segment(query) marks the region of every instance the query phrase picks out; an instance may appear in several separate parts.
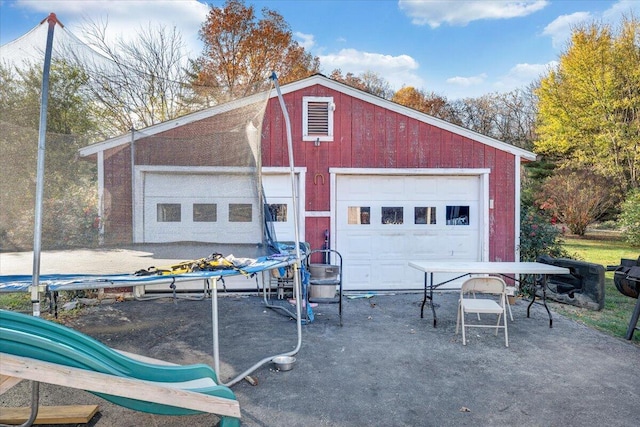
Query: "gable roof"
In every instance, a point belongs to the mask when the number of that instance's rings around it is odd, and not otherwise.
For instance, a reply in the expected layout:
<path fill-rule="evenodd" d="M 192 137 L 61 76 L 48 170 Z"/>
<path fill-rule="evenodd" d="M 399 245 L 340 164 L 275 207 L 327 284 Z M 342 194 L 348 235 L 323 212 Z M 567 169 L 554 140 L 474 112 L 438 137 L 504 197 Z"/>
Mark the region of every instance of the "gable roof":
<path fill-rule="evenodd" d="M 536 160 L 536 154 L 531 152 L 432 116 L 365 92 L 329 78 L 320 74 L 316 74 L 307 78 L 281 86 L 281 91 L 283 95 L 316 85 L 320 85 L 383 108 L 473 140 L 531 161 Z M 266 92 L 257 94 L 215 106 L 168 121 L 142 129 L 138 137 L 134 134 L 135 139 L 147 137 L 173 129 L 257 102 L 265 98 Z M 107 140 L 89 145 L 79 150 L 80 156 L 85 157 L 93 155 L 99 152 L 131 143 L 131 134 L 127 133 Z M 273 98 L 278 95 L 273 91 L 268 97 Z"/>

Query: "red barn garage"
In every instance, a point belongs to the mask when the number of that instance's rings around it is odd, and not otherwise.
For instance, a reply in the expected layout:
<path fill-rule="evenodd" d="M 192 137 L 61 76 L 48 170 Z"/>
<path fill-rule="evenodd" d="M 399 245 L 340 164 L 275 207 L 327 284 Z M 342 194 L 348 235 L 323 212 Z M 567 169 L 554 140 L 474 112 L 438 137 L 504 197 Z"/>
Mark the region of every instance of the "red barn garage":
<path fill-rule="evenodd" d="M 520 166 L 522 162 L 535 160 L 535 154 L 358 90 L 319 75 L 281 87 L 290 117 L 299 203 L 301 240 L 308 241 L 313 249 L 322 247 L 327 235 L 330 247 L 340 252 L 344 260 L 343 286 L 348 290 L 388 290 L 414 289 L 422 287 L 422 274 L 406 266 L 409 260 L 509 261 L 516 260 L 519 231 Z M 218 196 L 210 189 L 219 187 L 220 174 L 215 171 L 215 162 L 196 149 L 174 148 L 149 136 L 166 133 L 197 132 L 198 125 L 251 101 L 247 99 L 211 108 L 139 131 L 136 137 L 135 162 L 131 161 L 131 133 L 81 149 L 81 156 L 94 156 L 98 163 L 102 215 L 109 218 L 104 225 L 104 238 L 107 243 L 153 243 L 177 241 L 215 241 L 185 214 L 183 220 L 172 221 L 170 233 L 157 212 L 170 194 L 172 206 L 185 207 L 201 208 Z M 262 168 L 265 192 L 269 203 L 286 207 L 275 224 L 279 240 L 293 240 L 291 193 L 285 122 L 277 97 L 274 91 L 268 101 L 262 128 Z M 217 214 L 216 242 L 244 243 L 242 227 L 222 223 L 223 215 Z M 241 195 L 234 194 L 234 203 L 242 202 Z"/>

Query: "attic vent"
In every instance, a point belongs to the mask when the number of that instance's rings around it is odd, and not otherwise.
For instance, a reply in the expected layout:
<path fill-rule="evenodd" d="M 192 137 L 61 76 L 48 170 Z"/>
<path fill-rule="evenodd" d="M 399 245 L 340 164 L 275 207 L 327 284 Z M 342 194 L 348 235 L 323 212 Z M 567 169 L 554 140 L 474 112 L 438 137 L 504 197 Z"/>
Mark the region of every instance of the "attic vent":
<path fill-rule="evenodd" d="M 308 134 L 311 136 L 317 135 L 322 136 L 328 136 L 328 117 L 329 107 L 327 102 L 308 102 Z"/>
<path fill-rule="evenodd" d="M 303 141 L 333 141 L 333 110 L 335 109 L 332 97 L 303 97 Z"/>

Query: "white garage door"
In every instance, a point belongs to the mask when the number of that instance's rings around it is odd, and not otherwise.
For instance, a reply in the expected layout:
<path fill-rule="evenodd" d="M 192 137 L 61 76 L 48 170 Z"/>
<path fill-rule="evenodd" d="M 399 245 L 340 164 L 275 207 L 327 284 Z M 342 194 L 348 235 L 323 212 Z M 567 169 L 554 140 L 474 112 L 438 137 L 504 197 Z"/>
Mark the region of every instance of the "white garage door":
<path fill-rule="evenodd" d="M 263 174 L 263 185 L 266 199 L 271 211 L 273 220 L 272 224 L 275 232 L 275 237 L 277 241 L 295 241 L 293 206 L 291 194 L 292 190 L 290 174 Z M 296 174 L 296 181 L 300 177 Z"/>
<path fill-rule="evenodd" d="M 248 176 L 235 174 L 146 172 L 143 175 L 143 216 L 140 220 L 144 230 L 143 241 L 153 243 L 183 241 L 196 241 L 222 243 L 260 243 L 261 230 L 256 202 L 247 192 L 252 185 Z M 273 227 L 278 241 L 294 241 L 294 234 L 290 174 L 278 173 L 263 174 L 263 184 L 266 199 L 274 216 Z M 296 175 L 297 182 L 301 179 Z"/>
<path fill-rule="evenodd" d="M 336 249 L 342 254 L 344 261 L 343 285 L 346 290 L 415 289 L 423 285 L 423 274 L 407 266 L 409 260 L 446 260 L 477 261 L 480 255 L 482 219 L 479 204 L 481 189 L 479 176 L 422 176 L 338 175 L 336 181 Z"/>
<path fill-rule="evenodd" d="M 254 197 L 246 192 L 252 187 L 247 175 L 221 174 L 204 174 L 152 173 L 144 173 L 143 196 L 143 213 L 144 241 L 152 243 L 184 241 L 193 241 L 223 243 L 261 243 L 261 230 L 259 208 Z"/>

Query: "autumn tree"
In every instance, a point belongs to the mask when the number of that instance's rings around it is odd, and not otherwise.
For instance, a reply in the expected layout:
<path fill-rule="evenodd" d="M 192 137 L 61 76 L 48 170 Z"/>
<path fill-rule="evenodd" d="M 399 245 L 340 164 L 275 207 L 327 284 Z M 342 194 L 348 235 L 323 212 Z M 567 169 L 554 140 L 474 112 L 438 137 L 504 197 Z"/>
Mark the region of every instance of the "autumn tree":
<path fill-rule="evenodd" d="M 453 123 L 457 122 L 456 114 L 446 97 L 441 96 L 433 92 L 427 93 L 425 91 L 417 89 L 411 86 L 404 86 L 395 93 L 391 100 L 397 103 L 416 110 Z"/>
<path fill-rule="evenodd" d="M 619 200 L 620 194 L 612 190 L 612 180 L 589 169 L 575 169 L 563 168 L 545 180 L 538 196 L 538 203 L 541 208 L 555 216 L 559 222 L 566 224 L 570 231 L 575 234 L 581 236 L 585 234 L 587 227 L 598 219 Z"/>
<path fill-rule="evenodd" d="M 222 7 L 211 6 L 206 20 L 200 30 L 200 37 L 205 44 L 201 56 L 191 63 L 194 87 L 211 100 L 219 102 L 244 96 L 263 89 L 269 84 L 268 79 L 272 70 L 276 73 L 281 84 L 297 80 L 318 72 L 319 68 L 319 59 L 314 57 L 295 41 L 289 25 L 280 14 L 267 8 L 262 8 L 262 19 L 257 19 L 253 6 L 246 6 L 242 0 L 227 0 Z"/>
<path fill-rule="evenodd" d="M 617 186 L 623 189 L 640 187 L 640 22 L 634 17 L 623 20 L 617 31 L 608 24 L 590 24 L 575 28 L 568 48 L 560 57 L 558 66 L 542 79 L 536 93 L 539 98 L 537 123 L 538 140 L 534 143 L 537 151 L 562 164 L 578 168 L 588 168 L 614 178 Z"/>

